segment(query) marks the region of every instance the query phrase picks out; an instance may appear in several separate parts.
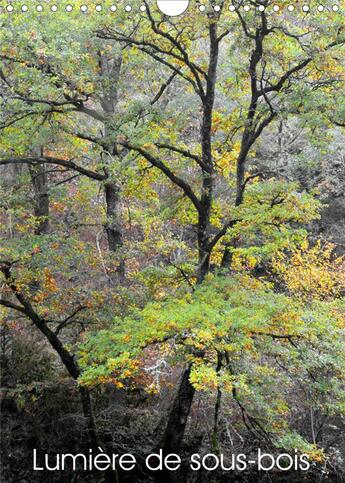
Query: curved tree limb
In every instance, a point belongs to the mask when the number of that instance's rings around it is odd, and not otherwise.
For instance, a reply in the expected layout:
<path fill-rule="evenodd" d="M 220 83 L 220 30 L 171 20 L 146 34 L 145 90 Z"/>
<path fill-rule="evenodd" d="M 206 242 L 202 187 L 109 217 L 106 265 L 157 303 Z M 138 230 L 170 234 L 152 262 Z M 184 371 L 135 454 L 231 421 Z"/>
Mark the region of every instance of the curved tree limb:
<path fill-rule="evenodd" d="M 78 172 L 83 175 L 95 180 L 102 181 L 107 179 L 107 175 L 99 173 L 82 167 L 70 160 L 65 160 L 58 158 L 46 156 L 32 157 L 5 158 L 0 159 L 0 166 L 15 164 L 54 164 L 59 165 Z"/>
<path fill-rule="evenodd" d="M 201 205 L 200 201 L 194 192 L 191 186 L 183 179 L 175 175 L 170 169 L 162 160 L 145 150 L 144 148 L 137 146 L 125 141 L 118 143 L 130 150 L 135 151 L 141 155 L 152 165 L 156 167 L 166 175 L 174 184 L 178 186 L 183 190 L 185 194 L 191 201 L 199 213 L 201 209 Z"/>

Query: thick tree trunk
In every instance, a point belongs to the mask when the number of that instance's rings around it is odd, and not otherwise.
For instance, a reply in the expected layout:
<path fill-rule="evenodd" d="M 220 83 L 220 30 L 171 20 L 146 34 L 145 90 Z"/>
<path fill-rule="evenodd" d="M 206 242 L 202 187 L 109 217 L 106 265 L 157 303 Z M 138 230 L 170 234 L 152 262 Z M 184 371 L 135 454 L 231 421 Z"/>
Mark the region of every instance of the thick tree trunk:
<path fill-rule="evenodd" d="M 158 447 L 163 450 L 163 454 L 174 453 L 178 453 L 180 449 L 183 439 L 186 425 L 195 392 L 194 388 L 189 381 L 191 370 L 191 365 L 189 365 L 184 369 L 171 410 L 166 428 Z"/>
<path fill-rule="evenodd" d="M 199 248 L 199 258 L 197 276 L 197 283 L 200 284 L 205 278 L 210 269 L 210 253 L 208 249 L 202 244 Z"/>
<path fill-rule="evenodd" d="M 43 164 L 37 164 L 39 165 L 29 167 L 32 184 L 34 191 L 35 196 L 34 201 L 34 215 L 38 218 L 39 222 L 35 229 L 35 233 L 39 235 L 47 234 L 49 231 L 49 201 L 48 186 L 46 170 L 46 166 Z"/>

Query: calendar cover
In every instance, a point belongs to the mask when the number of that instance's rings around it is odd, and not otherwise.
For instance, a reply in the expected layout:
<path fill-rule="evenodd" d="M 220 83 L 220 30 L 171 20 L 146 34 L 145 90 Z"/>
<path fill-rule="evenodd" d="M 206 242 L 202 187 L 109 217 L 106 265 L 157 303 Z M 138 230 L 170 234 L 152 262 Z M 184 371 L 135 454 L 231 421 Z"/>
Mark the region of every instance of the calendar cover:
<path fill-rule="evenodd" d="M 345 482 L 345 296 L 344 3 L 340 0 L 26 0 L 0 0 L 0 247 L 1 481 L 5 483 L 65 482 L 184 483 Z"/>

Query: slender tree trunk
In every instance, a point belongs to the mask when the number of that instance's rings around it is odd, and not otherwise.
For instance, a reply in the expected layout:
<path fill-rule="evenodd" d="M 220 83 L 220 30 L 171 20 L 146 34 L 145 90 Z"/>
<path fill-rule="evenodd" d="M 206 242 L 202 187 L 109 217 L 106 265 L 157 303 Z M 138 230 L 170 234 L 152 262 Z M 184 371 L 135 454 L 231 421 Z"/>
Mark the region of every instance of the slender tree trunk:
<path fill-rule="evenodd" d="M 123 59 L 121 54 L 108 57 L 102 53 L 98 51 L 98 62 L 101 75 L 103 96 L 102 94 L 100 101 L 105 116 L 110 118 L 115 115 L 118 102 L 118 95 L 119 83 Z M 123 244 L 121 218 L 120 211 L 120 188 L 113 180 L 109 180 L 104 186 L 106 206 L 106 219 L 105 228 L 107 236 L 109 251 L 116 252 L 120 250 Z M 110 142 L 105 151 L 113 157 L 119 157 L 115 143 Z M 117 269 L 117 273 L 121 280 L 124 277 L 125 267 L 124 259 L 121 258 L 120 263 Z M 107 123 L 105 123 L 104 130 L 105 139 L 111 132 L 108 128 Z"/>
<path fill-rule="evenodd" d="M 77 382 L 78 378 L 80 375 L 80 370 L 77 363 L 74 358 L 74 355 L 71 354 L 66 350 L 58 336 L 52 331 L 47 326 L 44 322 L 40 322 L 40 325 L 36 324 L 39 329 L 46 337 L 51 345 L 55 350 L 72 378 Z M 79 386 L 79 392 L 82 409 L 90 442 L 93 448 L 97 448 L 99 444 L 94 418 L 89 390 L 85 387 Z"/>
<path fill-rule="evenodd" d="M 35 317 L 31 320 L 33 320 L 38 329 L 43 333 L 55 351 L 56 351 L 65 367 L 72 378 L 77 381 L 80 374 L 80 370 L 77 363 L 74 358 L 74 355 L 69 353 L 65 348 L 62 342 L 59 338 L 47 325 L 44 321 L 38 319 L 35 323 Z M 93 448 L 97 448 L 99 444 L 93 412 L 90 394 L 87 388 L 80 386 L 79 391 L 80 399 L 83 413 L 86 423 L 86 427 L 90 442 Z"/>
<path fill-rule="evenodd" d="M 58 354 L 61 360 L 71 377 L 76 381 L 80 375 L 80 370 L 75 360 L 73 355 L 66 350 L 58 336 L 48 327 L 44 321 L 40 321 L 39 323 L 34 323 L 37 327 L 46 337 L 53 348 Z M 79 392 L 82 409 L 86 424 L 87 431 L 90 443 L 93 448 L 97 448 L 99 444 L 94 418 L 89 390 L 85 387 L 79 386 Z"/>
<path fill-rule="evenodd" d="M 105 228 L 107 235 L 109 250 L 113 252 L 117 251 L 123 244 L 122 235 L 119 212 L 119 203 L 120 199 L 119 194 L 119 189 L 117 185 L 112 182 L 105 183 L 106 214 L 106 221 Z"/>
<path fill-rule="evenodd" d="M 122 230 L 119 211 L 120 197 L 120 188 L 113 182 L 107 182 L 105 185 L 106 215 L 106 219 L 105 228 L 107 236 L 109 250 L 112 252 L 119 252 L 123 245 Z M 120 279 L 123 279 L 125 272 L 125 262 L 122 254 L 120 252 L 120 261 L 116 271 L 117 275 Z"/>
<path fill-rule="evenodd" d="M 198 260 L 197 283 L 202 283 L 202 282 L 209 271 L 211 250 L 209 249 L 210 221 L 212 203 L 213 189 L 213 182 L 212 173 L 203 172 L 203 178 L 201 202 L 201 209 L 199 213 L 198 226 Z"/>
<path fill-rule="evenodd" d="M 38 224 L 35 229 L 35 234 L 41 235 L 49 233 L 49 203 L 48 184 L 47 179 L 46 168 L 45 164 L 39 164 L 35 166 L 29 166 L 30 174 L 35 197 L 34 198 L 34 214 L 39 220 Z"/>
<path fill-rule="evenodd" d="M 77 381 L 80 374 L 80 370 L 77 363 L 74 358 L 74 356 L 67 351 L 58 336 L 48 327 L 44 321 L 41 320 L 35 324 L 38 328 L 45 336 L 48 340 L 50 344 L 58 354 L 62 362 L 72 378 Z M 87 432 L 89 437 L 90 443 L 93 448 L 97 448 L 99 444 L 94 418 L 89 390 L 85 387 L 79 386 L 79 391 L 81 404 L 86 423 Z"/>
<path fill-rule="evenodd" d="M 220 387 L 218 385 L 217 389 L 217 393 L 215 407 L 214 417 L 214 421 L 212 437 L 212 449 L 215 454 L 219 454 L 219 449 L 220 451 L 219 444 L 218 436 L 219 430 L 219 420 L 221 405 L 222 395 L 222 391 Z M 222 355 L 218 353 L 218 358 L 216 370 L 218 376 L 222 366 Z"/>
<path fill-rule="evenodd" d="M 9 308 L 14 308 L 29 318 L 38 330 L 42 333 L 56 353 L 57 353 L 70 376 L 76 381 L 80 375 L 80 370 L 74 356 L 65 348 L 63 343 L 55 331 L 48 326 L 47 321 L 38 314 L 27 297 L 16 284 L 11 273 L 11 264 L 4 262 L 0 265 L 0 269 L 3 273 L 7 284 L 12 291 L 14 295 L 21 305 L 19 306 L 10 305 Z M 90 444 L 96 448 L 98 443 L 90 396 L 88 389 L 80 386 L 79 390 L 83 413 L 86 420 L 87 430 L 90 440 Z"/>
<path fill-rule="evenodd" d="M 91 444 L 93 448 L 97 448 L 99 445 L 98 437 L 96 428 L 94 418 L 91 399 L 90 394 L 87 388 L 80 386 L 79 389 L 80 397 L 82 405 L 83 413 L 86 420 L 88 436 Z"/>
<path fill-rule="evenodd" d="M 226 245 L 223 254 L 221 264 L 221 268 L 226 268 L 231 266 L 232 260 L 232 254 L 229 245 Z"/>

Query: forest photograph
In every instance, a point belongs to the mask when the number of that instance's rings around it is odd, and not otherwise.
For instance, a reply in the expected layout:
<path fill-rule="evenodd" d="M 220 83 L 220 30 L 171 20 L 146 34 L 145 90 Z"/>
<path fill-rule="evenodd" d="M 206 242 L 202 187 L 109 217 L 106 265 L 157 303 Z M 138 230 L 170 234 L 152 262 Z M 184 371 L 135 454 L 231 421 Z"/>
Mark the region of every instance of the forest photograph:
<path fill-rule="evenodd" d="M 343 2 L 248 0 L 139 0 L 55 2 L 9 0 L 0 4 L 0 247 L 1 483 L 70 482 L 178 483 L 345 482 L 345 71 Z M 167 15 L 163 8 L 173 2 L 185 10 L 180 15 Z"/>

